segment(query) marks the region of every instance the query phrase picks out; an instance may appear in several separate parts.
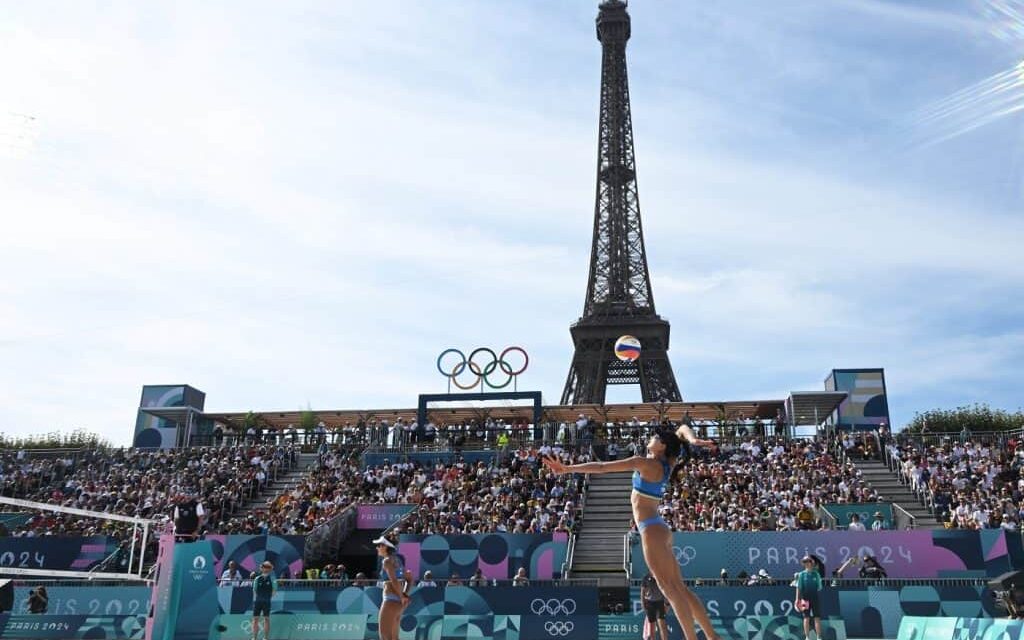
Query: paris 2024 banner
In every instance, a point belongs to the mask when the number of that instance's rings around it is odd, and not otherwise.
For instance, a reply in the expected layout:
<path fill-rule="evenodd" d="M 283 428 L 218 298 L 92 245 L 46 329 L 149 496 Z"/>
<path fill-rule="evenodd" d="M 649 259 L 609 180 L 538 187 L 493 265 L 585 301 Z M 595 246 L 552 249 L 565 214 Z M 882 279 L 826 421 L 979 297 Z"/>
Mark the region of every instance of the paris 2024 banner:
<path fill-rule="evenodd" d="M 995 529 L 978 531 L 958 530 L 925 530 L 849 532 L 845 531 L 761 532 L 677 532 L 673 534 L 673 551 L 686 578 L 718 578 L 723 568 L 733 577 L 742 571 L 751 574 L 763 569 L 774 578 L 788 578 L 802 570 L 800 559 L 807 554 L 817 555 L 825 564 L 829 572 L 853 556 L 875 556 L 890 578 L 971 578 L 994 577 L 1024 565 L 1024 550 L 1020 534 Z M 648 568 L 639 547 L 639 539 L 634 536 L 631 559 L 633 578 L 647 576 Z"/>

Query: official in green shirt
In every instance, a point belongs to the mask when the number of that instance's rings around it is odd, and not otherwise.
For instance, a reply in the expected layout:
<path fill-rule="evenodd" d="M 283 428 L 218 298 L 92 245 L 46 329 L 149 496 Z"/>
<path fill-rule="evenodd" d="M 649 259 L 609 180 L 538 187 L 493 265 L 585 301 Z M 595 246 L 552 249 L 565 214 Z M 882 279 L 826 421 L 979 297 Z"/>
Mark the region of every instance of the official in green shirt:
<path fill-rule="evenodd" d="M 265 561 L 260 565 L 261 573 L 253 579 L 253 640 L 258 640 L 258 634 L 262 617 L 264 630 L 263 636 L 264 640 L 270 640 L 270 618 L 271 600 L 277 589 L 277 583 L 272 571 L 274 566 L 269 561 Z"/>
<path fill-rule="evenodd" d="M 818 572 L 815 560 L 808 555 L 801 559 L 804 570 L 797 575 L 795 605 L 803 612 L 805 637 L 810 640 L 810 626 L 812 619 L 814 623 L 816 636 L 819 640 L 822 636 L 821 609 L 821 600 L 820 593 L 822 589 L 822 577 Z"/>

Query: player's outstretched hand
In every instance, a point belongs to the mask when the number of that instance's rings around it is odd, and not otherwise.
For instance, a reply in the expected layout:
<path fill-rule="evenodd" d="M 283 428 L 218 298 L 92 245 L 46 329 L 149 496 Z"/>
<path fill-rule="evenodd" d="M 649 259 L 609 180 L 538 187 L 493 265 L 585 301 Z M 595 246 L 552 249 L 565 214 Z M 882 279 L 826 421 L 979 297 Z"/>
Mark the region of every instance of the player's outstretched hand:
<path fill-rule="evenodd" d="M 542 463 L 551 470 L 554 474 L 563 474 L 568 472 L 565 465 L 558 459 L 552 456 L 546 456 L 542 459 Z"/>
<path fill-rule="evenodd" d="M 718 446 L 716 442 L 712 440 L 706 439 L 698 439 L 692 444 L 709 449 L 712 453 L 717 452 Z"/>

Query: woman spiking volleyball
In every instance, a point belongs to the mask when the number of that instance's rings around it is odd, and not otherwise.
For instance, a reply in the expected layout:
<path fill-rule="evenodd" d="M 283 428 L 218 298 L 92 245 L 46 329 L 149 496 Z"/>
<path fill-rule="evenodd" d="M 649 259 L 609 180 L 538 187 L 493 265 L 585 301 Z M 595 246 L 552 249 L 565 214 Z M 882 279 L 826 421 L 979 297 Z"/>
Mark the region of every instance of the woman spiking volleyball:
<path fill-rule="evenodd" d="M 623 460 L 566 465 L 554 458 L 544 458 L 544 464 L 555 474 L 573 473 L 596 474 L 633 470 L 631 500 L 634 517 L 640 532 L 644 557 L 649 568 L 673 610 L 686 638 L 690 640 L 697 640 L 695 622 L 700 625 L 709 640 L 718 640 L 704 605 L 684 584 L 680 569 L 672 550 L 672 531 L 659 513 L 658 509 L 676 462 L 681 453 L 688 454 L 690 445 L 713 447 L 713 441 L 699 439 L 688 426 L 683 425 L 675 431 L 661 430 L 652 435 L 647 445 L 647 457 L 636 456 Z"/>

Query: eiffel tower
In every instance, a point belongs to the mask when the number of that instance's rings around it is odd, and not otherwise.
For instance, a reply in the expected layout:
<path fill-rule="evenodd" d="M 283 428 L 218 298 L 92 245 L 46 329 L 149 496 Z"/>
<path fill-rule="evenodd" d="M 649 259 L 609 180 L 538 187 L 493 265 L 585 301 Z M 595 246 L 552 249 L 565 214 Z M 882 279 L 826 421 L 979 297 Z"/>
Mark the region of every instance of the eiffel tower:
<path fill-rule="evenodd" d="M 583 315 L 569 328 L 576 348 L 561 399 L 562 405 L 581 404 L 604 404 L 608 384 L 639 384 L 643 402 L 682 401 L 668 356 L 670 324 L 656 314 L 644 244 L 638 196 L 626 59 L 626 46 L 632 32 L 626 1 L 606 0 L 600 4 L 596 21 L 597 37 L 602 47 L 602 66 L 596 199 L 589 278 Z M 639 361 L 625 362 L 616 359 L 613 346 L 618 337 L 626 334 L 638 337 L 642 346 Z"/>

